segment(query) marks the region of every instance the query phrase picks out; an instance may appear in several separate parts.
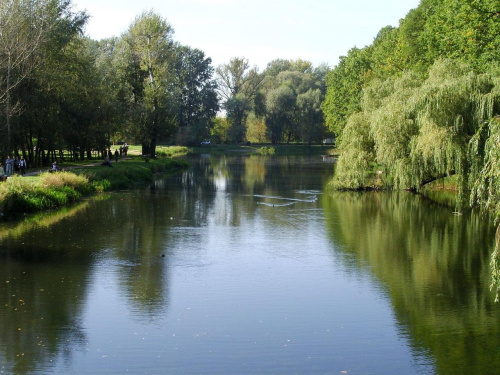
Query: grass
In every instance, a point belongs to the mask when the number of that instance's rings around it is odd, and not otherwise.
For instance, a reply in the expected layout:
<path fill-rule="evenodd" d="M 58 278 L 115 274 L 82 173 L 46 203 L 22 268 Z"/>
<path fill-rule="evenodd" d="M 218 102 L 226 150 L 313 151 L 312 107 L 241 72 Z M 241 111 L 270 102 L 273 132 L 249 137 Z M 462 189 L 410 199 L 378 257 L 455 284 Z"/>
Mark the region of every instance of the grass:
<path fill-rule="evenodd" d="M 39 179 L 27 179 L 17 176 L 12 177 L 0 185 L 0 202 L 4 217 L 14 217 L 20 214 L 36 212 L 61 207 L 80 200 L 85 195 L 90 194 L 91 190 L 88 187 L 88 180 L 69 173 L 64 173 L 64 176 L 60 179 L 51 178 L 52 182 L 45 180 L 45 174 L 40 175 Z M 75 185 L 70 184 L 69 180 L 74 180 Z"/>
<path fill-rule="evenodd" d="M 74 170 L 76 174 L 86 176 L 93 187 L 96 191 L 100 192 L 109 190 L 124 189 L 129 187 L 135 183 L 146 182 L 152 182 L 154 174 L 161 173 L 169 173 L 187 167 L 187 163 L 173 159 L 167 158 L 147 159 L 147 163 L 144 159 L 135 157 L 130 160 L 125 160 L 113 163 L 113 167 L 102 166 L 92 167 L 87 167 L 79 168 Z"/>
<path fill-rule="evenodd" d="M 156 156 L 161 157 L 173 157 L 183 155 L 189 153 L 189 148 L 184 146 L 164 146 L 160 145 L 156 147 Z M 133 156 L 138 156 L 142 155 L 142 145 L 129 145 L 128 155 Z"/>
<path fill-rule="evenodd" d="M 153 181 L 153 174 L 172 172 L 186 167 L 188 163 L 167 158 L 152 159 L 146 162 L 141 158 L 136 157 L 129 160 L 124 160 L 117 163 L 113 163 L 113 167 L 101 166 L 100 165 L 75 168 L 70 172 L 45 173 L 32 177 L 13 176 L 6 181 L 0 184 L 0 210 L 4 218 L 14 218 L 22 214 L 38 212 L 63 207 L 78 201 L 87 196 L 104 191 L 128 188 L 136 183 Z"/>

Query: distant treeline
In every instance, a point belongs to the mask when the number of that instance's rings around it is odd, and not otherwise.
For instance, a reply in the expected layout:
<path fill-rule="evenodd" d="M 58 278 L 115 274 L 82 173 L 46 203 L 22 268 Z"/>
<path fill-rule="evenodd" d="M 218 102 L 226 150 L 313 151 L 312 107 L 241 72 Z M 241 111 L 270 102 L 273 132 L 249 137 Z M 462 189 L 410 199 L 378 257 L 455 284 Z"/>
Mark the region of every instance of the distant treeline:
<path fill-rule="evenodd" d="M 206 139 L 219 143 L 258 142 L 320 142 L 326 130 L 321 105 L 326 91 L 325 78 L 328 68 L 325 64 L 315 68 L 307 61 L 274 60 L 262 74 L 241 56 L 215 69 L 204 52 L 175 42 L 173 27 L 161 16 L 151 11 L 139 14 L 122 36 L 97 41 L 86 38 L 83 32 L 89 15 L 84 12 L 73 12 L 71 0 L 35 0 L 31 1 L 0 1 L 0 155 L 3 160 L 9 154 L 24 154 L 29 166 L 43 165 L 70 153 L 72 159 L 87 158 L 121 140 L 142 144 L 144 153 L 154 156 L 157 143 L 195 145 Z"/>

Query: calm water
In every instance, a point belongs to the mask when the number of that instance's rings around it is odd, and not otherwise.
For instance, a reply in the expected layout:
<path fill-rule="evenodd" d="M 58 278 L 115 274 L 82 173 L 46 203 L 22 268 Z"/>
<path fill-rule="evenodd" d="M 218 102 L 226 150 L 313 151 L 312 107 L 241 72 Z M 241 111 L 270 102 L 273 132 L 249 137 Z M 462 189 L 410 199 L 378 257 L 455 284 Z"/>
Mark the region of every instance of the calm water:
<path fill-rule="evenodd" d="M 157 181 L 155 187 L 111 194 L 55 214 L 31 218 L 21 223 L 3 224 L 0 229 L 0 374 L 500 374 L 500 308 L 489 289 L 489 259 L 494 239 L 493 224 L 485 217 L 473 215 L 453 216 L 452 210 L 407 193 L 325 193 L 325 187 L 333 171 L 334 163 L 316 158 L 266 158 L 257 156 L 203 157 L 191 160 L 192 168 L 184 173 Z"/>

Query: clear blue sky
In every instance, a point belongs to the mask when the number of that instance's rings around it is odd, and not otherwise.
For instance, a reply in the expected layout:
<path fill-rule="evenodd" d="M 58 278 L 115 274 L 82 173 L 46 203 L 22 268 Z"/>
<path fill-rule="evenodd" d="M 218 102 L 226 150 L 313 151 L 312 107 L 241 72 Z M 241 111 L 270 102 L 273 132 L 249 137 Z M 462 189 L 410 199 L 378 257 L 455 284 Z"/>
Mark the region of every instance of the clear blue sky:
<path fill-rule="evenodd" d="M 126 31 L 136 16 L 144 11 L 153 10 L 167 20 L 175 30 L 174 39 L 184 45 L 201 49 L 208 56 L 212 58 L 214 67 L 228 62 L 232 56 L 246 57 L 252 66 L 257 65 L 262 71 L 268 63 L 276 58 L 309 60 L 316 66 L 323 62 L 333 67 L 338 63 L 338 59 L 354 46 L 361 47 L 371 44 L 378 31 L 388 25 L 397 26 L 400 19 L 405 17 L 409 10 L 418 6 L 421 0 L 218 0 L 73 0 L 74 10 L 86 10 L 91 17 L 86 29 L 86 34 L 95 40 L 120 35 Z"/>

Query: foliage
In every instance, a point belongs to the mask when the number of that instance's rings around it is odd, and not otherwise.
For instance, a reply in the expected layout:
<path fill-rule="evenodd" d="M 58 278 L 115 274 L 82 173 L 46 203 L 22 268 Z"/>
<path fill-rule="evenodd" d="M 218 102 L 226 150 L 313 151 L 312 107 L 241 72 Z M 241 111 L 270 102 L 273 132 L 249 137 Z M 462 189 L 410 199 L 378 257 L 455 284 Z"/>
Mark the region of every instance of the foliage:
<path fill-rule="evenodd" d="M 174 74 L 171 68 L 175 58 L 172 38 L 173 28 L 165 19 L 152 12 L 145 12 L 136 18 L 130 27 L 124 40 L 124 48 L 123 53 L 130 58 L 125 64 L 125 72 L 137 72 L 138 74 L 128 76 L 128 84 L 132 89 L 129 93 L 134 122 L 130 124 L 130 130 L 143 145 L 143 154 L 149 154 L 154 158 L 159 137 L 166 137 L 172 135 L 176 129 L 176 124 L 174 120 L 176 108 L 173 90 L 167 90 L 174 80 Z"/>
<path fill-rule="evenodd" d="M 267 131 L 267 126 L 266 128 L 265 120 L 256 116 L 255 114 L 251 113 L 247 121 L 246 139 L 252 143 L 265 143 L 269 141 L 266 135 Z"/>
<path fill-rule="evenodd" d="M 354 48 L 349 51 L 347 56 L 342 56 L 338 65 L 326 75 L 326 80 L 327 90 L 323 105 L 323 109 L 327 128 L 338 136 L 342 135 L 342 130 L 346 125 L 348 117 L 361 109 L 361 95 L 362 89 L 371 69 L 369 57 L 369 48 L 362 49 Z"/>
<path fill-rule="evenodd" d="M 225 118 L 218 117 L 213 120 L 213 127 L 210 132 L 210 137 L 214 143 L 221 144 L 227 144 L 230 140 L 228 136 L 229 124 L 228 120 Z"/>
<path fill-rule="evenodd" d="M 71 188 L 82 194 L 86 194 L 90 193 L 89 182 L 88 178 L 69 172 L 59 172 L 57 173 L 44 173 L 40 175 L 40 182 L 42 186 L 47 187 L 61 188 L 66 186 Z"/>
<path fill-rule="evenodd" d="M 59 130 L 67 112 L 65 108 L 61 108 L 64 103 L 64 96 L 60 95 L 59 81 L 68 71 L 69 67 L 74 68 L 73 62 L 79 58 L 71 46 L 78 37 L 87 18 L 86 13 L 72 13 L 70 1 L 42 0 L 38 1 L 4 1 L 0 3 L 0 77 L 0 129 L 6 136 L 0 138 L 3 157 L 8 153 L 21 148 L 30 165 L 39 164 L 44 155 L 34 154 L 34 138 L 47 150 L 54 150 L 54 141 L 50 142 L 49 133 L 60 138 Z"/>
<path fill-rule="evenodd" d="M 276 148 L 271 146 L 270 147 L 266 146 L 262 147 L 261 146 L 258 150 L 259 154 L 267 156 L 271 156 L 275 155 L 276 151 Z"/>
<path fill-rule="evenodd" d="M 339 167 L 335 178 L 337 186 L 354 187 L 361 187 L 368 182 L 364 173 L 370 163 L 375 162 L 392 176 L 396 187 L 403 188 L 419 189 L 428 182 L 438 178 L 456 173 L 463 177 L 462 192 L 476 179 L 478 175 L 471 175 L 471 161 L 468 157 L 468 146 L 483 122 L 492 117 L 499 105 L 498 88 L 498 77 L 488 74 L 476 74 L 470 66 L 449 60 L 442 60 L 436 62 L 431 68 L 427 79 L 423 80 L 417 74 L 409 72 L 400 77 L 382 81 L 374 81 L 366 91 L 363 101 L 363 112 L 350 118 L 343 134 L 341 146 L 346 152 L 339 158 Z M 353 180 L 353 174 L 359 177 Z"/>
<path fill-rule="evenodd" d="M 313 141 L 320 141 L 324 133 L 323 128 L 324 123 L 322 109 L 321 107 L 322 97 L 320 89 L 316 89 L 314 90 L 310 89 L 306 92 L 298 95 L 297 100 L 298 120 L 301 138 L 310 145 L 311 145 Z"/>
<path fill-rule="evenodd" d="M 304 141 L 308 143 L 321 140 L 325 133 L 323 117 L 320 108 L 326 91 L 325 78 L 329 70 L 328 66 L 324 64 L 314 69 L 310 62 L 301 60 L 275 60 L 268 65 L 264 73 L 265 79 L 261 89 L 255 100 L 254 116 L 264 118 L 267 131 L 267 138 L 275 145 L 285 141 L 289 143 L 295 141 Z"/>
<path fill-rule="evenodd" d="M 180 144 L 197 144 L 208 136 L 212 124 L 212 120 L 219 109 L 219 105 L 216 91 L 217 85 L 213 77 L 214 70 L 211 64 L 211 58 L 206 58 L 202 51 L 188 47 L 181 46 L 176 48 L 175 52 L 176 56 L 175 63 L 175 81 L 173 89 L 177 92 L 178 110 L 177 115 L 177 119 L 180 130 L 184 128 L 185 138 L 188 139 Z"/>
<path fill-rule="evenodd" d="M 332 185 L 338 188 L 362 188 L 372 184 L 374 165 L 388 185 L 419 190 L 428 182 L 447 176 L 457 175 L 458 192 L 457 207 L 476 206 L 493 211 L 500 217 L 498 161 L 498 117 L 500 113 L 498 61 L 500 57 L 500 9 L 497 0 L 422 0 L 417 8 L 410 11 L 397 28 L 387 27 L 381 30 L 372 44 L 361 50 L 352 49 L 327 76 L 327 93 L 323 108 L 328 128 L 341 138 L 340 146 L 343 150 Z M 500 267 L 499 239 L 492 258 L 493 286 L 500 290 Z"/>
<path fill-rule="evenodd" d="M 230 127 L 227 130 L 227 135 L 230 141 L 237 143 L 243 141 L 246 131 L 246 120 L 251 109 L 253 101 L 263 81 L 264 76 L 258 73 L 258 69 L 255 67 L 251 69 L 248 60 L 240 57 L 230 59 L 230 63 L 221 65 L 216 69 L 219 94 L 223 102 L 222 106 L 225 110 Z"/>
<path fill-rule="evenodd" d="M 284 84 L 268 92 L 266 103 L 266 124 L 269 135 L 267 136 L 270 138 L 273 145 L 281 141 L 282 136 L 286 128 L 290 129 L 294 118 L 294 113 L 296 101 L 296 95 L 293 89 L 288 85 Z"/>
<path fill-rule="evenodd" d="M 44 175 L 37 184 L 22 177 L 17 176 L 9 178 L 7 182 L 0 185 L 0 201 L 4 215 L 11 216 L 16 216 L 23 213 L 28 213 L 61 207 L 70 203 L 78 200 L 85 194 L 91 193 L 88 187 L 88 182 L 85 178 L 67 173 L 61 178 L 46 178 Z"/>

